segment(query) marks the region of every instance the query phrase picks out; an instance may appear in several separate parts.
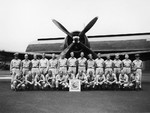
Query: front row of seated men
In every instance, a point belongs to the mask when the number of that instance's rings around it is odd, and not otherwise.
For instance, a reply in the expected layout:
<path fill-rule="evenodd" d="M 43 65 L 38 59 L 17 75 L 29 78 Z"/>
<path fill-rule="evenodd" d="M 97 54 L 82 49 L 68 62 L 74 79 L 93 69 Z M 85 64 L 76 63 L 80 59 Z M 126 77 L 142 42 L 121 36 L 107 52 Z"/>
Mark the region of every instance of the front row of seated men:
<path fill-rule="evenodd" d="M 53 54 L 52 59 L 49 60 L 45 58 L 45 54 L 43 54 L 42 59 L 38 60 L 35 54 L 34 56 L 34 60 L 30 61 L 27 54 L 25 55 L 25 59 L 21 61 L 18 57 L 18 54 L 15 54 L 15 58 L 11 61 L 10 67 L 10 71 L 12 76 L 11 83 L 11 89 L 14 90 L 27 90 L 40 89 L 44 90 L 51 89 L 68 89 L 69 87 L 69 81 L 72 79 L 79 79 L 81 82 L 81 88 L 84 89 L 141 89 L 141 78 L 142 62 L 139 58 L 139 56 L 136 57 L 136 60 L 133 61 L 133 68 L 132 66 L 132 62 L 128 59 L 128 55 L 125 55 L 126 60 L 120 61 L 118 55 L 116 55 L 116 59 L 114 61 L 110 60 L 110 56 L 105 61 L 100 57 L 100 53 L 98 54 L 98 58 L 94 60 L 93 58 L 92 60 L 92 55 L 89 55 L 89 59 L 87 61 L 86 59 L 83 52 L 81 52 L 81 58 L 78 59 L 78 72 L 77 74 L 75 73 L 76 69 L 75 62 L 77 61 L 72 52 L 71 53 L 71 57 L 68 59 L 64 58 L 56 59 L 54 55 Z M 55 66 L 58 62 L 59 66 Z M 31 69 L 30 68 L 30 64 L 32 64 Z M 86 68 L 87 66 L 87 70 L 86 72 Z"/>
<path fill-rule="evenodd" d="M 69 86 L 69 80 L 73 79 L 77 79 L 81 81 L 81 89 L 84 90 L 90 89 L 103 90 L 108 89 L 112 90 L 125 89 L 139 89 L 140 82 L 138 77 L 135 72 L 131 73 L 130 79 L 129 81 L 128 75 L 121 71 L 121 73 L 119 76 L 119 80 L 117 81 L 116 75 L 112 71 L 108 71 L 107 75 L 103 74 L 94 75 L 92 71 L 91 70 L 87 76 L 83 71 L 79 72 L 75 77 L 75 74 L 72 72 L 65 74 L 61 70 L 54 78 L 51 69 L 45 77 L 44 76 L 43 74 L 37 74 L 34 78 L 31 73 L 25 76 L 24 76 L 21 74 L 16 75 L 15 79 L 14 80 L 11 85 L 11 89 L 14 90 L 51 90 L 49 89 L 58 90 L 68 90 Z"/>

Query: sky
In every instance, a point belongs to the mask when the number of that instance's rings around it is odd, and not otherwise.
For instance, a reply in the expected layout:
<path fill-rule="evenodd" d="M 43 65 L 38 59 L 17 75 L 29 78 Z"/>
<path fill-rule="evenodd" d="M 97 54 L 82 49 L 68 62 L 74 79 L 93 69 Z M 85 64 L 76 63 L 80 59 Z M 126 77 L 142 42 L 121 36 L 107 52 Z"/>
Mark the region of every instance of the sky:
<path fill-rule="evenodd" d="M 99 18 L 95 25 L 85 34 L 88 35 L 100 35 L 117 34 L 124 33 L 122 34 L 131 33 L 137 33 L 150 32 L 150 0 L 0 0 L 0 50 L 18 51 L 23 52 L 25 51 L 27 46 L 30 42 L 38 39 L 39 38 L 46 38 L 65 37 L 66 35 L 61 31 L 57 28 L 51 20 L 55 19 L 65 26 L 69 32 L 77 30 L 81 31 L 84 27 L 90 21 L 95 17 L 98 16 Z"/>

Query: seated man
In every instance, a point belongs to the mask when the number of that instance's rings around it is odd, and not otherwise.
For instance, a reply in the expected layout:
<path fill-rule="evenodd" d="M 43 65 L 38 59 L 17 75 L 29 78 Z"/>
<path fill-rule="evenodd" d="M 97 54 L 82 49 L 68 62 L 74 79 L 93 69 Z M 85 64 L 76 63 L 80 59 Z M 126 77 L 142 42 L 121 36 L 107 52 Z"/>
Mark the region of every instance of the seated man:
<path fill-rule="evenodd" d="M 129 88 L 132 90 L 136 90 L 140 88 L 139 85 L 140 87 L 139 75 L 138 77 L 136 71 L 133 71 L 130 76 Z"/>
<path fill-rule="evenodd" d="M 95 88 L 95 77 L 92 71 L 89 71 L 89 75 L 87 77 L 87 88 L 91 90 L 91 89 Z"/>
<path fill-rule="evenodd" d="M 69 72 L 68 73 L 66 76 L 66 80 L 67 86 L 69 89 L 69 81 L 73 79 L 75 79 L 75 75 L 73 71 Z"/>
<path fill-rule="evenodd" d="M 18 74 L 15 78 L 11 87 L 11 89 L 16 91 L 25 90 L 25 81 L 24 76 L 23 76 L 20 74 Z"/>
<path fill-rule="evenodd" d="M 26 89 L 29 90 L 33 90 L 34 88 L 34 76 L 30 73 L 26 75 L 25 78 Z"/>
<path fill-rule="evenodd" d="M 117 83 L 116 85 L 117 80 L 116 76 L 112 71 L 108 71 L 106 74 L 106 79 L 107 87 L 108 89 L 112 89 L 113 90 L 117 88 Z"/>
<path fill-rule="evenodd" d="M 39 74 L 35 76 L 35 79 L 34 82 L 35 80 L 34 87 L 36 90 L 43 89 L 44 89 L 45 82 L 45 78 L 43 74 L 39 73 L 41 74 Z"/>
<path fill-rule="evenodd" d="M 66 89 L 68 87 L 67 83 L 66 76 L 63 72 L 64 71 L 60 71 L 56 76 L 56 84 L 55 82 L 56 86 L 56 90 Z"/>
<path fill-rule="evenodd" d="M 45 78 L 45 83 L 46 81 L 44 88 L 45 89 L 53 89 L 55 84 L 55 77 L 53 75 L 52 71 L 50 70 L 49 69 L 48 73 Z"/>
<path fill-rule="evenodd" d="M 98 89 L 105 89 L 106 83 L 106 79 L 104 73 L 100 73 L 100 71 L 96 76 L 96 84 L 95 84 Z"/>
<path fill-rule="evenodd" d="M 129 79 L 127 73 L 126 75 L 122 69 L 120 76 L 119 74 L 119 88 L 122 89 L 127 89 L 129 84 Z"/>
<path fill-rule="evenodd" d="M 82 71 L 78 71 L 80 72 L 76 75 L 76 79 L 79 79 L 81 82 L 81 89 L 86 89 L 87 82 L 87 78 L 86 74 Z"/>

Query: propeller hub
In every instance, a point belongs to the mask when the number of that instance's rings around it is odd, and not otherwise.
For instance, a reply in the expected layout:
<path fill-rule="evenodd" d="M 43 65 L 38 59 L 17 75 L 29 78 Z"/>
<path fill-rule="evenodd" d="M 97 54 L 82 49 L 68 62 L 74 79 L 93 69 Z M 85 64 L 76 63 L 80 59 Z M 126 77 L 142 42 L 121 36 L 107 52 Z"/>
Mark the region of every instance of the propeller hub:
<path fill-rule="evenodd" d="M 73 36 L 73 43 L 79 43 L 79 36 Z"/>

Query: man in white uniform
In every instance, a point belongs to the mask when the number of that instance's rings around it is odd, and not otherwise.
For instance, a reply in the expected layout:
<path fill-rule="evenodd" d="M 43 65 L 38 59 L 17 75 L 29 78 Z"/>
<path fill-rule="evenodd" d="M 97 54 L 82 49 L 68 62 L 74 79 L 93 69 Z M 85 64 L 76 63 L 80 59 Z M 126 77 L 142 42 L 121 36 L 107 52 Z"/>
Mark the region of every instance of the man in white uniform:
<path fill-rule="evenodd" d="M 105 66 L 105 76 L 108 72 L 112 72 L 113 68 L 112 70 L 113 66 L 113 62 L 110 58 L 110 55 L 107 55 L 107 61 L 106 59 L 104 64 Z"/>
<path fill-rule="evenodd" d="M 80 56 L 82 57 L 78 58 L 78 72 L 79 72 L 83 71 L 85 74 L 86 70 L 86 66 L 87 60 L 84 56 L 84 52 L 81 52 Z"/>
<path fill-rule="evenodd" d="M 127 54 L 126 53 L 125 58 L 122 62 L 123 64 L 123 69 L 124 73 L 128 75 L 130 81 L 130 76 L 131 70 L 132 62 L 129 58 L 129 55 Z"/>
<path fill-rule="evenodd" d="M 64 74 L 68 73 L 67 72 L 67 57 L 66 59 L 64 55 L 62 56 L 61 57 L 58 61 L 58 63 L 59 71 L 63 71 Z"/>
<path fill-rule="evenodd" d="M 56 58 L 55 54 L 52 54 L 52 59 L 49 60 L 49 70 L 51 70 L 53 75 L 53 77 L 55 77 L 57 73 L 58 60 Z"/>
<path fill-rule="evenodd" d="M 119 54 L 116 54 L 115 56 L 115 60 L 113 62 L 114 73 L 116 74 L 117 80 L 118 82 L 119 80 L 119 76 L 121 72 L 122 66 L 122 62 L 119 58 Z"/>
<path fill-rule="evenodd" d="M 38 74 L 40 74 L 39 71 L 39 65 L 40 61 L 37 59 L 37 55 L 35 53 L 33 57 L 34 57 L 34 60 L 33 58 L 31 62 L 32 66 L 32 70 L 31 70 L 33 78 Z"/>
<path fill-rule="evenodd" d="M 128 88 L 129 84 L 129 82 L 128 75 L 123 72 L 123 70 L 122 70 L 119 76 L 119 87 L 120 89 L 124 89 Z"/>
<path fill-rule="evenodd" d="M 95 66 L 95 62 L 93 58 L 92 59 L 92 54 L 89 54 L 89 59 L 87 61 L 87 75 L 89 75 L 90 70 L 94 75 L 95 73 L 95 69 L 94 71 Z"/>
<path fill-rule="evenodd" d="M 13 82 L 17 74 L 18 75 L 19 75 L 21 71 L 21 61 L 22 60 L 18 59 L 18 53 L 15 53 L 14 55 L 14 59 L 11 60 L 10 67 L 10 74 L 12 75 L 11 78 L 11 84 Z"/>
<path fill-rule="evenodd" d="M 69 68 L 68 71 L 68 72 L 72 72 L 72 70 L 74 74 L 76 74 L 76 70 L 77 60 L 74 56 L 74 53 L 72 52 L 70 53 L 71 57 L 68 59 L 68 63 L 67 63 Z"/>
<path fill-rule="evenodd" d="M 31 73 L 30 71 L 31 69 L 31 62 L 28 58 L 28 54 L 26 54 L 24 55 L 25 59 L 23 60 L 22 61 L 22 70 L 23 76 L 25 76 Z"/>
<path fill-rule="evenodd" d="M 138 77 L 139 79 L 140 84 L 139 87 L 142 88 L 141 85 L 142 73 L 143 63 L 141 59 L 140 61 L 140 57 L 139 54 L 136 54 L 135 56 L 136 58 L 133 62 L 133 68 L 134 68 L 136 72 L 136 76 L 140 76 Z"/>
<path fill-rule="evenodd" d="M 43 53 L 42 58 L 40 61 L 39 66 L 40 70 L 40 74 L 43 74 L 45 76 L 47 74 L 49 66 L 49 63 L 47 58 L 45 58 L 45 53 Z"/>
<path fill-rule="evenodd" d="M 96 75 L 98 75 L 98 73 L 101 74 L 105 73 L 104 72 L 104 60 L 105 59 L 101 58 L 101 54 L 99 53 L 97 54 L 98 58 L 96 60 L 95 58 L 96 70 Z"/>

